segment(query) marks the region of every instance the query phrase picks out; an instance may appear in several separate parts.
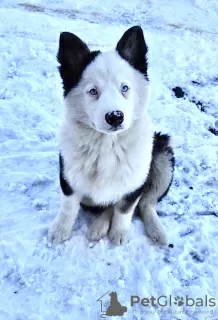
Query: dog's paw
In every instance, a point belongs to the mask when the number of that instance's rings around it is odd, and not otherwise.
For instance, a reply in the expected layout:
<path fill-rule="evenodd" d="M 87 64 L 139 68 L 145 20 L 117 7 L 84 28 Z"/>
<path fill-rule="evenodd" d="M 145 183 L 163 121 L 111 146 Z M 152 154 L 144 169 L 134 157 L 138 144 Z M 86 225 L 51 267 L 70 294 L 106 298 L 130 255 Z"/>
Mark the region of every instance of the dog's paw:
<path fill-rule="evenodd" d="M 58 244 L 62 243 L 70 238 L 72 229 L 72 225 L 71 225 L 55 220 L 49 230 L 48 234 L 48 238 L 50 242 L 57 245 Z"/>
<path fill-rule="evenodd" d="M 156 218 L 156 219 L 152 221 L 153 222 L 146 225 L 145 226 L 145 230 L 148 236 L 155 242 L 156 242 L 161 245 L 166 245 L 167 243 L 167 237 L 166 233 L 162 224 L 159 220 L 159 218 Z"/>
<path fill-rule="evenodd" d="M 97 218 L 96 218 L 89 228 L 87 238 L 92 241 L 97 241 L 101 239 L 107 235 L 110 225 L 110 220 L 105 218 L 101 216 Z"/>
<path fill-rule="evenodd" d="M 109 233 L 109 237 L 112 242 L 117 245 L 122 245 L 128 242 L 129 240 L 129 229 L 124 229 L 114 228 L 112 227 Z"/>

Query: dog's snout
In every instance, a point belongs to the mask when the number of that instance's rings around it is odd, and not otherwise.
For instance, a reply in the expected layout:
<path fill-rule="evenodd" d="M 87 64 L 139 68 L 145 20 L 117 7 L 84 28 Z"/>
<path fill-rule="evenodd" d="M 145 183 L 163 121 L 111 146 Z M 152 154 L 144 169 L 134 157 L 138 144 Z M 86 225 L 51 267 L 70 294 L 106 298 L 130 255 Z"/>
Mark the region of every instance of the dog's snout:
<path fill-rule="evenodd" d="M 105 118 L 106 122 L 110 125 L 114 127 L 116 127 L 120 125 L 124 120 L 124 116 L 123 112 L 119 111 L 112 111 L 114 112 L 110 112 L 106 113 Z"/>

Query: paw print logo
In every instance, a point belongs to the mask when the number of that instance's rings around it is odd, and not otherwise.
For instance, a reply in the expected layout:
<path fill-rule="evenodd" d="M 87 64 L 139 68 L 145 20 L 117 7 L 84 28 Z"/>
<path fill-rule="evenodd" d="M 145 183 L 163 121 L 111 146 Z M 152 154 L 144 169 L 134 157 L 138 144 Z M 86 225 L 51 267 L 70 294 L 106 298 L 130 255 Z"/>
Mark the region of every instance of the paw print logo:
<path fill-rule="evenodd" d="M 180 297 L 179 296 L 175 297 L 174 301 L 175 299 L 174 304 L 179 306 L 179 307 L 183 305 L 184 304 L 183 297 Z"/>

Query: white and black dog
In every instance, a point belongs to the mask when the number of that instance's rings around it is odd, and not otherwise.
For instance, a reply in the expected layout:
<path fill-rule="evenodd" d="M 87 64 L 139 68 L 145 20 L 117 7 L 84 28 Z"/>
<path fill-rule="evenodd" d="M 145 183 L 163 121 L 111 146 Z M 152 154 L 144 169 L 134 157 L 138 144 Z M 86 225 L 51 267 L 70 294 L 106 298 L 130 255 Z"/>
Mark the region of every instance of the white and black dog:
<path fill-rule="evenodd" d="M 147 49 L 142 29 L 137 26 L 126 31 L 118 43 L 115 49 L 107 52 L 91 51 L 84 42 L 72 33 L 65 32 L 61 33 L 57 57 L 60 64 L 59 70 L 63 83 L 65 106 L 65 113 L 61 129 L 60 162 L 61 208 L 49 231 L 49 237 L 51 241 L 57 244 L 70 238 L 73 225 L 81 206 L 102 209 L 102 213 L 94 221 L 89 230 L 89 239 L 98 240 L 109 233 L 109 238 L 116 244 L 120 245 L 127 240 L 133 214 L 137 206 L 144 223 L 146 233 L 152 239 L 161 244 L 167 244 L 165 231 L 156 211 L 157 202 L 166 194 L 172 181 L 174 166 L 174 157 L 171 136 L 154 133 L 147 111 L 150 87 L 148 78 Z"/>

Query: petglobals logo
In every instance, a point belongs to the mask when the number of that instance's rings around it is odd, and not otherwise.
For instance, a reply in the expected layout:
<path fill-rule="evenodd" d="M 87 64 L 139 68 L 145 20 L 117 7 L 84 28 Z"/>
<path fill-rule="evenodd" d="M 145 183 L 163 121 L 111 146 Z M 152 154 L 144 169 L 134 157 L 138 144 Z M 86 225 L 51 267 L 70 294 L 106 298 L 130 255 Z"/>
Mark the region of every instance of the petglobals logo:
<path fill-rule="evenodd" d="M 142 305 L 144 307 L 155 306 L 159 305 L 161 307 L 171 306 L 170 307 L 174 306 L 183 307 L 181 306 L 194 307 L 192 306 L 201 307 L 214 307 L 216 306 L 216 302 L 215 298 L 209 298 L 206 294 L 204 297 L 194 298 L 193 298 L 188 295 L 184 297 L 179 296 L 173 297 L 170 295 L 168 296 L 162 295 L 158 297 L 142 298 L 142 299 L 138 296 L 131 296 L 131 305 L 132 307 L 137 305 L 138 304 Z"/>
<path fill-rule="evenodd" d="M 118 316 L 123 316 L 127 311 L 127 307 L 121 304 L 118 298 L 117 292 L 115 291 L 109 292 L 109 291 L 106 293 L 97 300 L 99 302 L 100 302 L 101 309 L 101 313 L 100 317 L 102 318 Z"/>
<path fill-rule="evenodd" d="M 141 298 L 137 295 L 133 295 L 124 300 L 121 294 L 120 295 L 115 291 L 108 291 L 97 300 L 99 304 L 100 318 L 117 317 L 121 317 L 126 315 L 126 313 L 132 313 L 151 314 L 155 313 L 168 314 L 172 313 L 179 314 L 185 313 L 188 314 L 193 312 L 196 313 L 196 312 L 204 314 L 213 314 L 216 310 L 212 307 L 216 307 L 217 303 L 215 298 L 210 297 L 207 295 L 200 297 L 195 298 L 188 295 L 183 296 L 161 295 L 157 297 L 152 296 L 148 298 Z M 158 308 L 149 308 L 153 306 L 154 307 L 160 307 Z"/>

